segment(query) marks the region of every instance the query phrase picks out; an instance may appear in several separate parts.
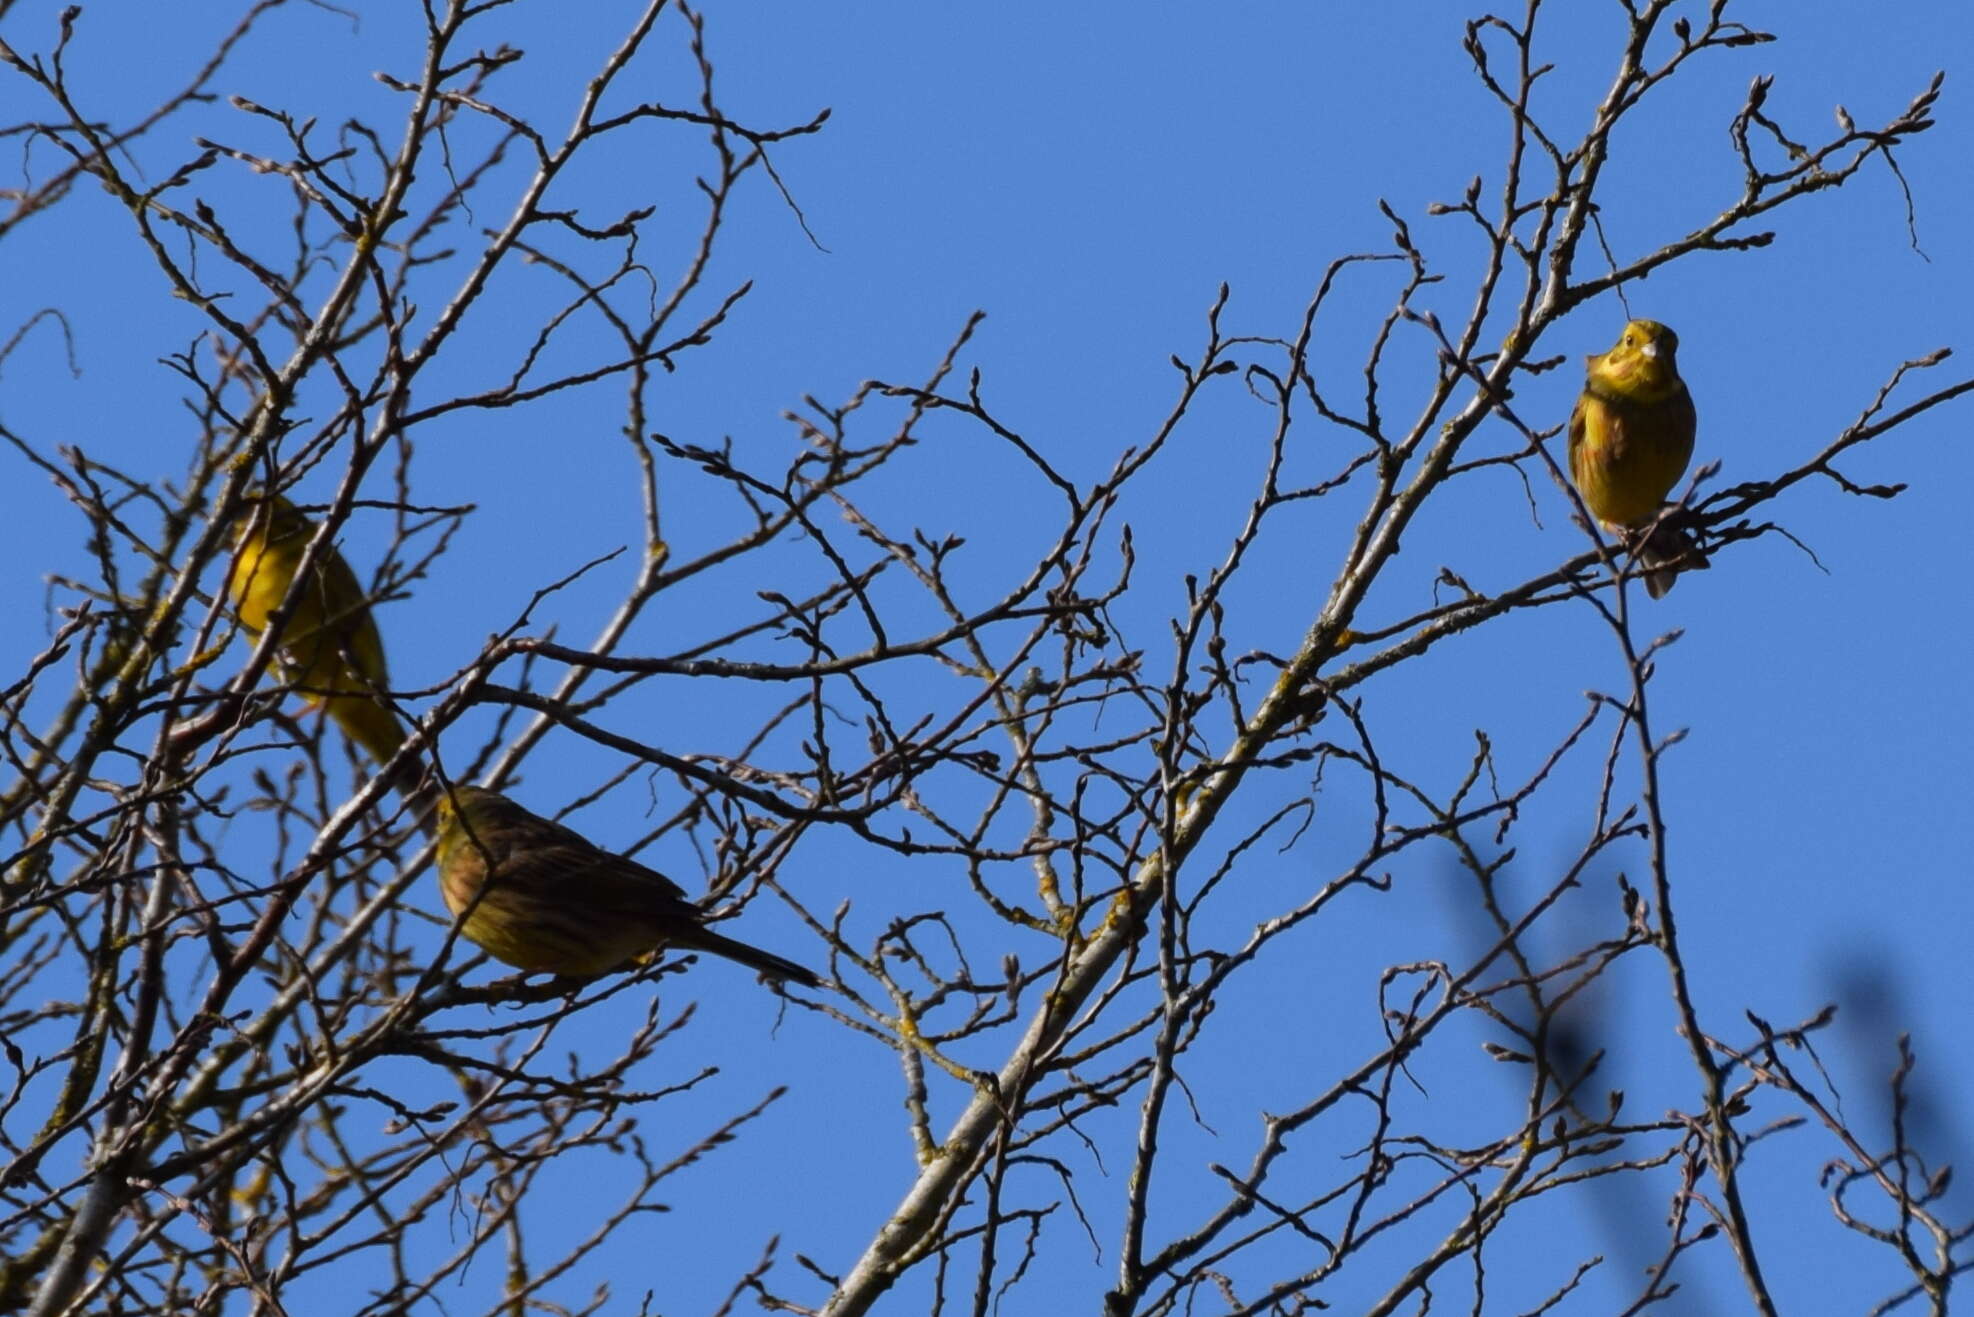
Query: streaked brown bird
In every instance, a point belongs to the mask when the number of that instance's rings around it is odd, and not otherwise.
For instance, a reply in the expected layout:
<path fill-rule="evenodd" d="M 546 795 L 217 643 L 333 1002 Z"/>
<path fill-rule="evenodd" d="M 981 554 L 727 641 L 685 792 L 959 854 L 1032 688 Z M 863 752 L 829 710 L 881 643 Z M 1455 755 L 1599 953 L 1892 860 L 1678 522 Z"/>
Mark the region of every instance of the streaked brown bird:
<path fill-rule="evenodd" d="M 285 677 L 309 703 L 320 707 L 379 764 L 389 761 L 406 735 L 395 714 L 372 693 L 389 686 L 382 641 L 357 576 L 333 545 L 324 545 L 297 597 L 280 635 L 278 652 Z M 304 551 L 316 532 L 317 524 L 281 495 L 262 492 L 250 495 L 243 508 L 226 590 L 245 629 L 258 636 L 294 586 Z"/>
<path fill-rule="evenodd" d="M 524 971 L 579 977 L 602 975 L 647 958 L 665 946 L 700 950 L 741 963 L 771 978 L 818 988 L 822 980 L 800 965 L 717 933 L 704 926 L 705 914 L 671 879 L 626 857 L 603 850 L 569 828 L 535 814 L 499 793 L 473 786 L 455 786 L 438 797 L 437 867 L 445 904 L 456 917 L 465 912 L 462 935 L 498 959 Z"/>
<path fill-rule="evenodd" d="M 1697 421 L 1695 407 L 1677 368 L 1678 335 L 1660 322 L 1640 319 L 1627 323 L 1616 346 L 1605 354 L 1589 356 L 1586 382 L 1569 422 L 1569 457 L 1573 480 L 1590 512 L 1619 537 L 1638 562 L 1648 594 L 1659 599 L 1671 589 L 1677 572 L 1707 567 L 1687 531 L 1659 518 L 1664 500 L 1684 472 L 1694 449 Z"/>

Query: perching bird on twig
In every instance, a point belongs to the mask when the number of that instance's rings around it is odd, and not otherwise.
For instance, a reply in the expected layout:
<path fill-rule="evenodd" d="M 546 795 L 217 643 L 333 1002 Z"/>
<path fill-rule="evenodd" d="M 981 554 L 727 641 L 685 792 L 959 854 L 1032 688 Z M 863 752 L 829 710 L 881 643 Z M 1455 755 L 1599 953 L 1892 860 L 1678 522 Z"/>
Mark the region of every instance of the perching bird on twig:
<path fill-rule="evenodd" d="M 365 594 L 353 570 L 332 544 L 322 547 L 281 631 L 278 653 L 284 676 L 310 704 L 319 706 L 380 765 L 388 761 L 403 742 L 406 734 L 396 715 L 377 696 L 389 684 L 383 646 Z M 235 537 L 235 552 L 226 590 L 244 627 L 257 636 L 264 631 L 294 584 L 304 551 L 316 532 L 317 524 L 280 494 L 258 493 L 248 496 Z"/>
<path fill-rule="evenodd" d="M 455 786 L 438 796 L 438 873 L 446 906 L 457 916 L 465 912 L 461 934 L 503 962 L 526 971 L 578 977 L 598 976 L 647 958 L 665 946 L 701 950 L 741 963 L 771 978 L 817 988 L 822 980 L 800 965 L 707 929 L 704 914 L 671 879 L 626 857 L 603 850 L 569 828 L 535 814 L 502 795 L 479 787 Z"/>
<path fill-rule="evenodd" d="M 1586 383 L 1569 422 L 1569 454 L 1572 477 L 1589 511 L 1617 535 L 1638 562 L 1649 595 L 1662 598 L 1672 587 L 1677 572 L 1707 567 L 1689 533 L 1662 515 L 1663 501 L 1685 470 L 1693 452 L 1697 423 L 1695 407 L 1676 366 L 1677 334 L 1659 322 L 1641 319 L 1628 322 L 1616 346 L 1606 353 L 1589 357 Z"/>

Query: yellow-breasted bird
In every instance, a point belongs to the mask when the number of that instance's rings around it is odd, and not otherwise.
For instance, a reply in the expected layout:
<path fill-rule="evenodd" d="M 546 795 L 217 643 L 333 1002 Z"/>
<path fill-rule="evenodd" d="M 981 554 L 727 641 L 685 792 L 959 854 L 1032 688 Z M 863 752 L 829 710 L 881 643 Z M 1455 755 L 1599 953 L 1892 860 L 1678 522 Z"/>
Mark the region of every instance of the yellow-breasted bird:
<path fill-rule="evenodd" d="M 707 929 L 704 912 L 668 877 L 626 857 L 603 850 L 569 828 L 535 814 L 499 793 L 473 786 L 455 786 L 438 796 L 437 866 L 444 902 L 456 917 L 465 911 L 462 935 L 498 959 L 524 971 L 579 977 L 602 975 L 648 957 L 666 945 L 700 950 L 741 963 L 770 977 L 816 988 L 822 981 L 802 966 Z"/>
<path fill-rule="evenodd" d="M 1671 589 L 1677 571 L 1706 567 L 1686 531 L 1657 520 L 1665 498 L 1684 472 L 1693 452 L 1697 423 L 1694 405 L 1677 368 L 1678 335 L 1660 322 L 1640 319 L 1629 322 L 1611 351 L 1589 357 L 1586 384 L 1569 423 L 1569 455 L 1572 478 L 1591 513 L 1620 537 L 1639 563 L 1649 595 L 1659 599 Z"/>
<path fill-rule="evenodd" d="M 395 714 L 372 693 L 389 685 L 383 646 L 365 594 L 352 569 L 332 544 L 323 546 L 279 636 L 279 655 L 285 676 L 310 703 L 319 706 L 380 764 L 387 762 L 403 742 L 405 733 Z M 235 538 L 234 556 L 226 590 L 244 627 L 258 636 L 287 596 L 317 524 L 281 495 L 264 492 L 249 494 Z"/>

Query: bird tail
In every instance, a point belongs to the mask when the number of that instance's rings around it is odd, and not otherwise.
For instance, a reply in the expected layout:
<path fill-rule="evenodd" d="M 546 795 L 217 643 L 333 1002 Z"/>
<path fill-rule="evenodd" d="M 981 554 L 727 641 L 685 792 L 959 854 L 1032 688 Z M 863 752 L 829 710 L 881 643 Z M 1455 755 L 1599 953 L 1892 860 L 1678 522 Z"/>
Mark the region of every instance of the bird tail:
<path fill-rule="evenodd" d="M 1662 514 L 1660 519 L 1647 528 L 1630 548 L 1648 593 L 1654 599 L 1662 598 L 1671 591 L 1679 572 L 1706 569 L 1711 566 L 1700 550 L 1697 541 L 1687 528 L 1672 520 L 1669 514 Z"/>
<path fill-rule="evenodd" d="M 704 927 L 698 927 L 687 933 L 674 933 L 666 939 L 675 947 L 702 950 L 745 965 L 768 977 L 814 989 L 822 987 L 822 979 L 802 966 L 763 950 L 724 936 Z"/>

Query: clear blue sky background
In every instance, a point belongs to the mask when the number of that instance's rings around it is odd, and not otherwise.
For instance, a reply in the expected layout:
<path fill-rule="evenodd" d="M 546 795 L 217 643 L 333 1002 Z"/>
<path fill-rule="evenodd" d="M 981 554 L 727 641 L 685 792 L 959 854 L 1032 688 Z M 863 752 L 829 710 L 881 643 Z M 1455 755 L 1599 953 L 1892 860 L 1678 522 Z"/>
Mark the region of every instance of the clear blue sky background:
<path fill-rule="evenodd" d="M 807 394 L 840 401 L 863 379 L 921 380 L 972 309 L 990 314 L 970 353 L 1004 418 L 1085 481 L 1149 435 L 1175 393 L 1169 353 L 1194 354 L 1217 285 L 1231 283 L 1234 332 L 1288 336 L 1329 260 L 1384 244 L 1388 199 L 1449 277 L 1427 303 L 1455 322 L 1471 300 L 1474 245 L 1460 220 L 1424 217 L 1478 172 L 1493 195 L 1506 131 L 1459 48 L 1466 4 L 1246 2 L 1224 6 L 715 5 L 707 23 L 725 110 L 753 124 L 796 122 L 829 105 L 827 130 L 774 156 L 824 249 L 811 245 L 763 177 L 753 177 L 715 266 L 714 288 L 756 280 L 734 323 L 662 388 L 652 427 L 683 439 L 774 455 L 793 437 L 780 415 Z M 1655 717 L 1691 735 L 1667 760 L 1668 806 L 1687 960 L 1711 1028 L 1744 1039 L 1743 1007 L 1788 1024 L 1837 999 L 1847 1011 L 1824 1047 L 1856 1121 L 1878 1141 L 1895 1031 L 1912 1031 L 1938 1159 L 1965 1160 L 1974 1040 L 1967 1027 L 1973 764 L 1964 493 L 1974 478 L 1964 401 L 1845 461 L 1853 480 L 1911 484 L 1887 504 L 1808 484 L 1772 510 L 1828 569 L 1776 536 L 1736 549 L 1647 612 L 1648 626 L 1686 630 L 1661 662 Z M 1879 163 L 1846 188 L 1785 209 L 1770 249 L 1689 259 L 1630 291 L 1633 311 L 1674 325 L 1701 418 L 1699 453 L 1733 483 L 1790 467 L 1843 429 L 1900 361 L 1954 345 L 1939 383 L 1974 364 L 1974 10 L 1957 0 L 1851 7 L 1770 0 L 1736 8 L 1780 43 L 1705 58 L 1619 135 L 1602 204 L 1621 257 L 1689 232 L 1734 195 L 1740 179 L 1726 128 L 1753 75 L 1777 75 L 1768 107 L 1799 140 L 1821 138 L 1839 102 L 1863 125 L 1887 121 L 1944 66 L 1940 125 L 1902 153 L 1924 257 L 1909 246 L 1898 184 Z M 893 1055 L 751 989 L 740 971 L 704 965 L 688 982 L 708 1000 L 652 1082 L 718 1062 L 718 1082 L 667 1109 L 651 1138 L 684 1145 L 776 1082 L 795 1091 L 745 1138 L 674 1183 L 672 1215 L 639 1219 L 587 1275 L 674 1314 L 709 1311 L 772 1233 L 828 1270 L 847 1269 L 914 1175 Z M 421 449 L 428 496 L 483 509 L 417 600 L 379 611 L 402 685 L 440 681 L 546 583 L 637 535 L 615 389 L 436 431 Z M 108 199 L 89 195 L 0 243 L 0 334 L 46 304 L 69 313 L 83 375 L 69 378 L 55 336 L 37 332 L 0 372 L 0 420 L 39 444 L 74 443 L 143 475 L 176 475 L 190 441 L 177 378 L 156 363 L 194 331 Z M 1183 1197 L 1204 1160 L 1245 1164 L 1260 1108 L 1288 1107 L 1376 1037 L 1375 970 L 1388 963 L 1460 954 L 1465 928 L 1452 878 L 1415 861 L 1393 896 L 1352 906 L 1232 998 L 1190 1073 L 1213 1133 L 1178 1131 L 1168 1225 L 1193 1222 Z M 1485 726 L 1519 772 L 1622 672 L 1592 611 L 1572 606 L 1491 626 L 1363 692 L 1383 749 L 1444 791 Z M 1230 395 L 1202 413 L 1130 509 L 1144 587 L 1123 618 L 1155 655 L 1185 573 L 1215 565 L 1262 468 L 1268 415 Z M 303 7 L 268 25 L 219 86 L 334 123 L 356 113 L 389 132 L 398 102 L 368 74 L 416 66 L 409 6 L 377 5 L 360 22 Z M 1512 584 L 1581 547 L 1560 494 L 1537 480 L 1538 527 L 1516 479 L 1478 479 L 1418 525 L 1366 611 L 1374 623 L 1421 608 L 1442 563 L 1486 589 Z M 1756 1226 L 1785 1312 L 1858 1312 L 1900 1283 L 1890 1260 L 1835 1226 L 1815 1182 L 1831 1142 L 1812 1130 L 1761 1147 Z M 1035 488 L 978 435 L 949 425 L 904 468 L 886 510 L 970 535 L 982 563 L 1032 542 Z M 218 24 L 203 8 L 101 5 L 87 10 L 70 58 L 87 106 L 107 114 L 177 85 Z M 86 570 L 77 518 L 38 474 L 0 455 L 0 614 L 29 622 L 0 641 L 6 673 L 43 644 L 44 574 Z M 530 56 L 505 85 L 508 100 L 559 125 L 630 7 L 517 5 L 489 28 Z M 1063 1222 L 1004 1312 L 1088 1311 L 1112 1274 L 1131 1111 L 1104 1125 L 1107 1165 L 1078 1164 L 1102 1252 Z M 1235 646 L 1288 650 L 1313 616 L 1356 502 L 1303 513 L 1307 542 L 1278 541 L 1236 604 Z M 901 865 L 819 837 L 787 880 L 822 910 L 846 898 L 866 942 L 899 910 L 964 905 L 964 875 Z M 1615 66 L 1618 4 L 1552 0 L 1538 53 L 1557 65 L 1536 112 L 1573 141 Z M 1489 1284 L 1503 1312 L 1531 1308 L 1593 1250 L 1612 1255 L 1609 1295 L 1630 1292 L 1636 1249 L 1557 1204 L 1542 1235 L 1505 1241 Z M 1642 1119 L 1696 1099 L 1666 1022 L 1663 974 L 1644 961 L 1614 980 L 1607 1008 L 1669 1049 L 1613 1068 Z M 650 165 L 571 180 L 596 217 L 650 201 L 681 204 L 698 133 L 651 139 Z M 1306 847 L 1256 872 L 1257 897 L 1230 914 L 1225 937 L 1329 875 L 1363 821 L 1346 800 Z M 1349 281 L 1317 342 L 1318 369 L 1352 370 L 1397 285 L 1374 272 Z M 610 770 L 609 757 L 560 737 L 531 762 L 521 797 L 548 810 Z M 669 704 L 631 732 L 677 749 L 733 749 L 711 711 Z M 1531 889 L 1583 835 L 1580 808 L 1533 820 L 1521 840 Z M 1544 355 L 1603 350 L 1625 317 L 1610 299 L 1577 313 L 1544 344 Z M 252 130 L 223 105 L 168 130 L 140 154 L 156 169 L 198 132 L 243 141 Z M 569 593 L 554 614 L 572 641 L 593 633 L 628 568 Z M 1719 1248 L 1690 1272 L 1684 1312 L 1736 1310 L 1735 1283 Z M 706 617 L 659 611 L 630 652 L 662 652 L 746 600 L 705 599 Z M 575 820 L 600 841 L 626 843 L 648 826 L 630 791 Z M 1579 381 L 1573 364 L 1522 387 L 1522 415 L 1560 422 Z M 766 946 L 814 958 L 797 924 L 757 902 L 745 925 Z M 10 42 L 45 48 L 57 6 L 22 0 L 5 21 Z M 685 101 L 674 29 L 644 84 Z M 1435 1098 L 1457 1107 L 1477 1062 L 1444 1058 Z M 1609 873 L 1571 917 L 1610 919 Z M 1656 1189 L 1628 1207 L 1654 1227 L 1665 1201 Z M 555 1186 L 578 1196 L 604 1173 L 588 1165 Z M 364 570 L 377 553 L 353 526 L 345 551 Z M 924 1310 L 922 1275 L 887 1310 Z M 9 79 L 6 120 L 34 113 Z M 500 1276 L 484 1265 L 466 1291 L 491 1294 Z M 1382 1286 L 1336 1291 L 1339 1312 Z M 215 172 L 213 195 L 253 196 Z M 685 853 L 656 859 L 696 878 Z"/>

